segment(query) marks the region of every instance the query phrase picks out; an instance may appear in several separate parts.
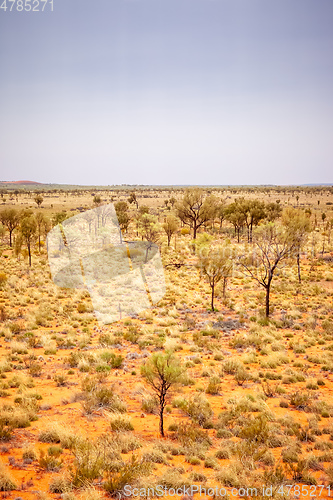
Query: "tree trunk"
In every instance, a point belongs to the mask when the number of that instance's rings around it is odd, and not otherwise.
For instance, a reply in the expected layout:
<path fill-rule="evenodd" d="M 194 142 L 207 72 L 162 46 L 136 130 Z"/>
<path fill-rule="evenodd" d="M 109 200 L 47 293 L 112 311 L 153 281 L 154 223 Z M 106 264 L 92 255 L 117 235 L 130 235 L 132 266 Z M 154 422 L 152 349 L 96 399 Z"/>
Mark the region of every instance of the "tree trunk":
<path fill-rule="evenodd" d="M 270 314 L 270 293 L 271 279 L 269 279 L 268 284 L 266 286 L 266 318 L 268 318 Z"/>
<path fill-rule="evenodd" d="M 300 284 L 301 282 L 301 277 L 300 262 L 300 252 L 298 249 L 297 256 L 297 260 L 298 274 L 298 278 Z"/>
<path fill-rule="evenodd" d="M 197 232 L 197 228 L 196 223 L 194 223 L 193 230 L 194 231 L 193 234 L 193 239 L 196 239 Z"/>
<path fill-rule="evenodd" d="M 12 247 L 12 232 L 13 231 L 9 230 L 10 242 L 10 247 Z"/>
<path fill-rule="evenodd" d="M 224 277 L 223 280 L 223 297 L 225 300 L 226 296 L 226 289 L 227 281 L 227 277 Z"/>
<path fill-rule="evenodd" d="M 239 244 L 240 242 L 240 228 L 237 228 L 237 240 Z"/>
<path fill-rule="evenodd" d="M 211 307 L 213 313 L 214 311 L 214 291 L 215 285 L 214 282 L 211 286 L 212 291 L 211 298 Z"/>
<path fill-rule="evenodd" d="M 253 225 L 251 222 L 250 227 L 250 241 L 248 242 L 252 243 L 253 239 Z"/>
<path fill-rule="evenodd" d="M 165 395 L 163 390 L 162 388 L 162 393 L 160 396 L 160 419 L 159 428 L 161 437 L 164 437 L 164 417 L 165 399 Z"/>
<path fill-rule="evenodd" d="M 172 236 L 168 234 L 167 236 L 168 240 L 168 248 L 170 245 L 171 237 Z"/>
<path fill-rule="evenodd" d="M 31 268 L 31 249 L 30 244 L 27 245 L 28 249 L 29 261 L 29 265 Z"/>

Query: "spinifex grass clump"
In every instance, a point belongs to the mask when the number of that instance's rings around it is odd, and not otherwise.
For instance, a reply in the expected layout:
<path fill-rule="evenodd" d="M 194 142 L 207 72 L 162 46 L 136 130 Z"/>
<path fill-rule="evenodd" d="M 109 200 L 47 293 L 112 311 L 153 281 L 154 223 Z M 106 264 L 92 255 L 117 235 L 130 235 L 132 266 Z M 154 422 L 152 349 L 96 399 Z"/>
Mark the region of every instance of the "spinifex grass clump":
<path fill-rule="evenodd" d="M 132 485 L 137 479 L 150 473 L 151 467 L 150 463 L 133 455 L 128 462 L 119 462 L 118 464 L 114 464 L 106 471 L 105 480 L 103 484 L 103 487 L 110 495 L 115 496 L 121 492 L 126 485 Z"/>
<path fill-rule="evenodd" d="M 177 398 L 173 401 L 173 405 L 177 408 L 179 408 L 193 420 L 197 424 L 204 428 L 208 428 L 212 426 L 211 420 L 213 416 L 213 412 L 211 408 L 210 404 L 207 398 L 202 394 L 195 394 L 185 398 Z"/>
<path fill-rule="evenodd" d="M 0 491 L 4 492 L 9 491 L 11 491 L 17 489 L 17 485 L 13 479 L 12 478 L 10 474 L 2 463 L 0 463 Z"/>
<path fill-rule="evenodd" d="M 123 413 L 127 411 L 126 406 L 115 393 L 113 388 L 107 386 L 99 381 L 97 377 L 86 376 L 82 383 L 82 389 L 84 400 L 82 401 L 82 405 L 85 412 L 89 414 L 96 410 L 104 408 L 110 411 Z"/>
<path fill-rule="evenodd" d="M 111 462 L 110 455 L 105 447 L 99 442 L 93 442 L 88 439 L 84 439 L 76 443 L 72 448 L 72 452 L 74 456 L 74 465 L 69 467 L 71 481 L 74 487 L 81 487 L 92 482 L 97 478 L 102 476 L 105 468 L 109 467 Z"/>
<path fill-rule="evenodd" d="M 110 423 L 110 427 L 112 431 L 130 431 L 134 430 L 134 428 L 129 418 L 130 417 L 125 416 L 122 414 L 113 413 L 115 414 L 109 414 L 108 419 Z"/>
<path fill-rule="evenodd" d="M 12 436 L 14 429 L 19 428 L 25 428 L 31 425 L 30 424 L 31 420 L 36 419 L 34 413 L 29 415 L 29 412 L 21 408 L 6 404 L 0 408 L 0 440 L 10 440 Z"/>
<path fill-rule="evenodd" d="M 46 454 L 44 450 L 40 450 L 39 455 L 38 463 L 39 467 L 47 471 L 58 471 L 62 466 L 63 461 L 52 454 L 52 451 L 50 454 L 50 448 Z"/>
<path fill-rule="evenodd" d="M 179 424 L 174 426 L 173 431 L 174 431 L 173 438 L 179 441 L 182 446 L 183 451 L 186 455 L 191 456 L 196 456 L 201 453 L 205 453 L 209 449 L 212 444 L 212 442 L 207 432 L 195 425 L 188 426 L 187 422 L 182 422 Z"/>

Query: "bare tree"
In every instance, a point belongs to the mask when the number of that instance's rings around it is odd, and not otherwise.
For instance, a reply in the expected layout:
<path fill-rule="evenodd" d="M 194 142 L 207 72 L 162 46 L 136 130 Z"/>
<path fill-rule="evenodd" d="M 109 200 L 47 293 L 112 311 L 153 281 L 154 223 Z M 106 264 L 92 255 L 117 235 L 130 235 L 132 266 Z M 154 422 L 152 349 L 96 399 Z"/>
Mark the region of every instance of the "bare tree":
<path fill-rule="evenodd" d="M 306 213 L 298 209 L 292 207 L 288 207 L 283 211 L 282 218 L 282 223 L 288 233 L 291 240 L 295 242 L 296 260 L 297 261 L 298 277 L 299 283 L 301 283 L 300 256 L 301 250 L 305 244 L 307 240 L 308 234 L 311 230 L 311 225 L 310 216 Z"/>
<path fill-rule="evenodd" d="M 38 212 L 35 216 L 36 224 L 37 228 L 38 240 L 39 251 L 40 253 L 41 245 L 41 237 L 43 233 L 44 231 L 45 233 L 45 227 L 47 224 L 46 218 L 44 216 L 41 212 Z"/>
<path fill-rule="evenodd" d="M 282 261 L 290 257 L 297 246 L 297 240 L 292 239 L 285 230 L 276 227 L 273 223 L 263 227 L 255 242 L 255 248 L 248 254 L 243 255 L 239 259 L 240 268 L 245 275 L 257 281 L 266 290 L 265 308 L 266 316 L 268 319 L 270 312 L 270 294 L 272 281 L 275 273 Z"/>

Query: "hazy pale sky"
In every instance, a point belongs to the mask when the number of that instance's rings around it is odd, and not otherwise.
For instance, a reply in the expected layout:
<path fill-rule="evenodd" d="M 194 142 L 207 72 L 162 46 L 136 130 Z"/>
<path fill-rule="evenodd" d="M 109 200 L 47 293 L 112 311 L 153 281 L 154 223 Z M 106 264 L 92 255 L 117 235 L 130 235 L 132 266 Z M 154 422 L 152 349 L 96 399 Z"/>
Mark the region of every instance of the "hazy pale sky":
<path fill-rule="evenodd" d="M 333 183 L 333 0 L 53 0 L 53 13 L 49 0 L 43 12 L 27 11 L 16 11 L 17 4 L 7 0 L 7 11 L 0 9 L 0 180 L 33 180 L 41 182 L 99 185 L 125 184 L 278 184 Z M 29 0 L 23 0 L 24 7 L 29 8 Z M 31 5 L 39 7 L 36 0 Z"/>

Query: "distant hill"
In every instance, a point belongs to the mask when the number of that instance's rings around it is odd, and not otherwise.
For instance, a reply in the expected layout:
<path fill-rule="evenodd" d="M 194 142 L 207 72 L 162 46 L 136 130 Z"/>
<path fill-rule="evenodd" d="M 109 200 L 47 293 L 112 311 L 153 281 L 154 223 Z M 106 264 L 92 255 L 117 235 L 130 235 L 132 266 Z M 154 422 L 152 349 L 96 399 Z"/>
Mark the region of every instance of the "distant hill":
<path fill-rule="evenodd" d="M 43 184 L 38 182 L 26 180 L 22 180 L 18 181 L 0 181 L 0 185 L 3 184 L 11 184 L 28 185 L 43 185 Z"/>

